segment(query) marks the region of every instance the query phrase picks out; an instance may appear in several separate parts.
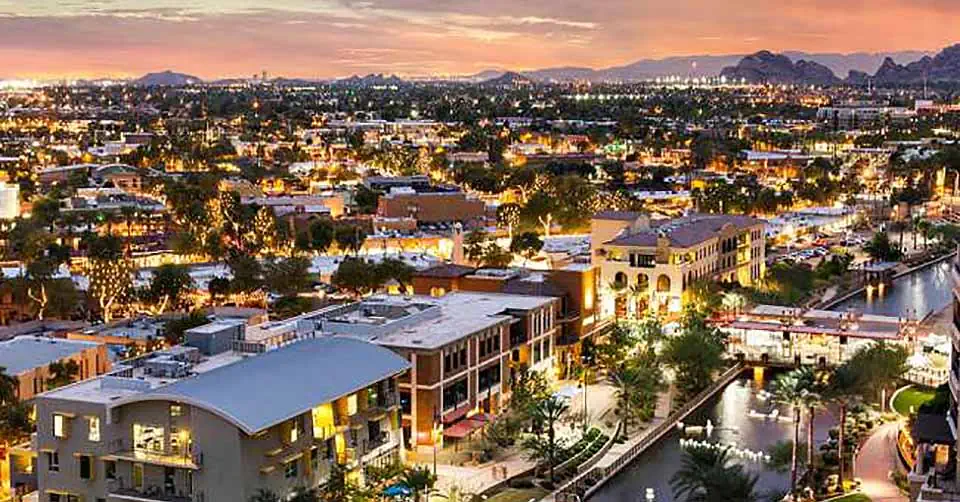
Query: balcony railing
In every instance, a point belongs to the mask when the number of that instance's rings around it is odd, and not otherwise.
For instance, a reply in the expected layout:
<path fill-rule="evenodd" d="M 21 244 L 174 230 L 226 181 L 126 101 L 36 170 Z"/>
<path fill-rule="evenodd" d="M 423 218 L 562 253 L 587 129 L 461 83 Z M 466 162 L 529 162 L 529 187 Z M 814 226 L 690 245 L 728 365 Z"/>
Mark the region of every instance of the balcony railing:
<path fill-rule="evenodd" d="M 130 449 L 126 442 L 120 440 L 105 458 L 111 460 L 129 461 L 171 467 L 198 470 L 202 464 L 202 454 L 195 448 L 191 448 L 189 452 L 185 449 L 180 451 L 167 450 L 163 451 L 150 451 L 138 449 Z"/>
<path fill-rule="evenodd" d="M 145 486 L 141 488 L 135 488 L 129 485 L 130 483 L 121 478 L 108 480 L 107 485 L 108 498 L 112 498 L 139 501 L 147 500 L 161 502 L 193 502 L 192 497 L 181 492 L 176 492 L 172 493 L 158 486 Z"/>

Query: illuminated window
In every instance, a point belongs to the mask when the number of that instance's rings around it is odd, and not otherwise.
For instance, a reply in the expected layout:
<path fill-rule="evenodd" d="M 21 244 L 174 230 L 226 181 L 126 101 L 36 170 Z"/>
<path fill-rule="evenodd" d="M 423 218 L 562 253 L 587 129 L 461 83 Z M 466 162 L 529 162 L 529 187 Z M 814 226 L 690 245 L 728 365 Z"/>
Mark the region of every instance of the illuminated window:
<path fill-rule="evenodd" d="M 88 440 L 92 442 L 99 442 L 101 438 L 100 429 L 100 424 L 99 417 L 93 416 L 87 417 L 88 433 Z"/>
<path fill-rule="evenodd" d="M 285 478 L 289 479 L 298 477 L 298 459 L 295 459 L 285 463 L 284 470 Z"/>
<path fill-rule="evenodd" d="M 53 433 L 55 437 L 60 438 L 64 438 L 67 436 L 66 425 L 66 416 L 58 414 L 53 414 Z"/>
<path fill-rule="evenodd" d="M 292 420 L 290 426 L 289 439 L 289 443 L 293 443 L 297 441 L 302 433 L 302 427 L 300 418 L 299 417 Z"/>
<path fill-rule="evenodd" d="M 152 452 L 161 453 L 165 451 L 165 447 L 164 428 L 150 425 L 133 424 L 133 444 L 135 452 Z"/>
<path fill-rule="evenodd" d="M 330 403 L 327 403 L 312 409 L 312 413 L 313 437 L 319 439 L 326 439 L 333 435 L 335 431 L 335 425 L 333 408 Z"/>
<path fill-rule="evenodd" d="M 176 418 L 182 416 L 182 412 L 183 412 L 181 405 L 177 404 L 171 404 L 169 410 L 170 418 Z"/>
<path fill-rule="evenodd" d="M 358 400 L 356 394 L 353 394 L 347 397 L 347 412 L 348 416 L 354 416 L 358 411 Z"/>

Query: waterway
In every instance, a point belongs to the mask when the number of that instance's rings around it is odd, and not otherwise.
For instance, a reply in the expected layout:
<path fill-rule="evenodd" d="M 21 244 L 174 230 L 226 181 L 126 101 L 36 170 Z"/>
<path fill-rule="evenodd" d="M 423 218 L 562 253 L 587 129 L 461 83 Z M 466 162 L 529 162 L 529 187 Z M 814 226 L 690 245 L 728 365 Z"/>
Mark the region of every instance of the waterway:
<path fill-rule="evenodd" d="M 847 311 L 852 309 L 864 313 L 916 319 L 922 319 L 929 314 L 938 312 L 950 304 L 954 285 L 950 268 L 954 260 L 947 260 L 894 280 L 891 288 L 885 288 L 883 295 L 876 292 L 868 296 L 865 292 L 830 308 L 835 311 Z"/>
<path fill-rule="evenodd" d="M 780 440 L 792 439 L 793 422 L 786 418 L 777 419 L 752 417 L 750 411 L 767 414 L 778 408 L 780 414 L 788 414 L 790 409 L 774 405 L 760 396 L 760 391 L 769 385 L 770 380 L 755 381 L 751 372 L 746 372 L 687 419 L 686 425 L 705 425 L 709 419 L 715 428 L 707 441 L 734 444 L 737 448 L 758 452 L 765 452 Z M 680 440 L 683 435 L 676 430 L 652 446 L 589 500 L 596 502 L 646 502 L 647 489 L 652 488 L 656 502 L 674 501 L 669 480 L 682 464 L 683 452 Z M 746 459 L 736 459 L 750 472 L 758 475 L 756 491 L 760 496 L 771 491 L 788 489 L 790 473 L 771 470 L 764 463 Z M 815 443 L 819 445 L 827 440 L 829 428 L 837 422 L 835 410 L 820 410 L 815 420 Z M 806 438 L 806 416 L 801 429 L 801 442 Z"/>

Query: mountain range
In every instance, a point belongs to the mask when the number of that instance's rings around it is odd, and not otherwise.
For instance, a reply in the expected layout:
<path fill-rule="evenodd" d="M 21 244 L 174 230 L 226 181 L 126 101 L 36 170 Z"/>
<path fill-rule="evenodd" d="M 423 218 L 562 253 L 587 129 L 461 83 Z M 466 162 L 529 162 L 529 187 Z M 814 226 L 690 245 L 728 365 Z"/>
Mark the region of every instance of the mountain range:
<path fill-rule="evenodd" d="M 625 65 L 599 69 L 569 66 L 518 72 L 500 69 L 491 69 L 472 75 L 456 77 L 421 77 L 410 80 L 423 81 L 453 81 L 507 85 L 527 82 L 559 82 L 580 81 L 603 82 L 635 82 L 670 76 L 685 78 L 712 77 L 720 75 L 752 82 L 769 82 L 826 85 L 841 83 L 862 84 L 871 81 L 881 84 L 907 84 L 921 82 L 926 78 L 930 81 L 960 81 L 960 43 L 936 54 L 920 51 L 907 51 L 880 53 L 809 53 L 790 51 L 779 54 L 763 51 L 748 55 L 703 55 L 670 57 L 661 59 L 644 59 Z M 180 86 L 202 83 L 201 78 L 168 70 L 163 72 L 150 73 L 131 82 L 136 86 Z M 365 87 L 370 86 L 397 86 L 408 82 L 394 75 L 371 74 L 327 81 L 337 85 Z M 318 80 L 290 78 L 271 80 L 275 85 L 292 85 L 313 82 Z M 227 79 L 209 82 L 214 85 L 241 81 L 245 79 Z"/>
<path fill-rule="evenodd" d="M 734 80 L 742 80 L 753 83 L 793 84 L 808 85 L 831 85 L 843 83 L 862 85 L 871 82 L 877 85 L 905 85 L 942 82 L 960 82 L 960 43 L 942 50 L 934 56 L 925 55 L 917 60 L 904 64 L 899 63 L 891 57 L 885 57 L 873 75 L 861 69 L 849 69 L 845 79 L 841 80 L 832 69 L 816 61 L 798 58 L 795 62 L 785 54 L 775 54 L 768 51 L 761 51 L 743 58 L 737 64 L 724 68 L 721 72 L 721 76 Z"/>

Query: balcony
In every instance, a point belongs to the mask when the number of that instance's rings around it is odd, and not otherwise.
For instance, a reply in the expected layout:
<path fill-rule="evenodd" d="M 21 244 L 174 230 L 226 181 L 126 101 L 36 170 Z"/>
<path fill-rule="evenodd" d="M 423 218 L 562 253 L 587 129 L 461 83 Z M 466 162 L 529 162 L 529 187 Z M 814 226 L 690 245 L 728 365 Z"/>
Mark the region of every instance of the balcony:
<path fill-rule="evenodd" d="M 120 478 L 113 480 L 108 480 L 107 487 L 107 496 L 110 501 L 116 500 L 140 502 L 193 502 L 192 496 L 181 493 L 170 493 L 157 486 L 152 486 L 140 488 L 126 487 L 124 481 Z"/>
<path fill-rule="evenodd" d="M 199 470 L 202 463 L 202 455 L 197 452 L 190 453 L 160 452 L 151 452 L 140 450 L 119 450 L 103 457 L 104 459 L 109 460 L 134 462 L 162 466 L 195 470 Z"/>

